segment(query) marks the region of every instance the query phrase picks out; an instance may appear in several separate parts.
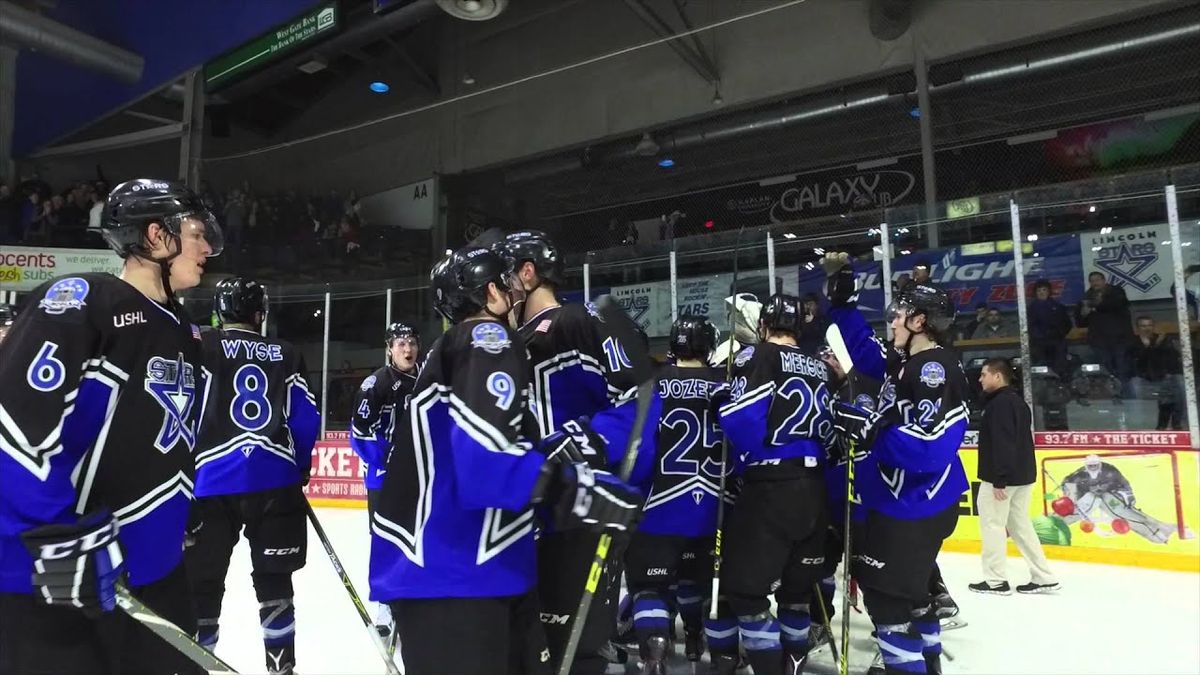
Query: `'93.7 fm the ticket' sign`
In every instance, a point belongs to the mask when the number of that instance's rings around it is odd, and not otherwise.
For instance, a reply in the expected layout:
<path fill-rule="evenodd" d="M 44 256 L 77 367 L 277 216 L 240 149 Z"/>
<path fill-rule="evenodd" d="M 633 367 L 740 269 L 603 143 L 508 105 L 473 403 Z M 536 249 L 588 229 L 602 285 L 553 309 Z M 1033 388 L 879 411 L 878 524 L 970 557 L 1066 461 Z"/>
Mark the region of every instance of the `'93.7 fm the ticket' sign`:
<path fill-rule="evenodd" d="M 350 447 L 348 431 L 333 431 L 325 433 L 325 440 L 317 442 L 313 452 L 312 472 L 309 483 L 304 492 L 314 504 L 344 506 L 365 505 L 366 493 L 364 485 L 364 476 L 365 466 Z"/>

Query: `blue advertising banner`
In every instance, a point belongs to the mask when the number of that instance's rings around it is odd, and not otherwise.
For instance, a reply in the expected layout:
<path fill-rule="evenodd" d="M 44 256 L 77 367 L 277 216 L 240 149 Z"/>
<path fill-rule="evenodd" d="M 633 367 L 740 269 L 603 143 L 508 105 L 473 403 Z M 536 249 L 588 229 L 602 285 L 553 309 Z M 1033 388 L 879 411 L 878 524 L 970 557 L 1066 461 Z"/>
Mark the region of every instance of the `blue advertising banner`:
<path fill-rule="evenodd" d="M 925 250 L 895 257 L 892 263 L 893 282 L 903 275 L 911 275 L 912 266 L 919 261 L 931 265 L 931 282 L 947 291 L 954 300 L 960 314 L 972 311 L 980 302 L 1004 311 L 1016 311 L 1015 263 L 1011 242 L 991 242 Z M 1049 236 L 1026 244 L 1023 250 L 1026 283 L 1031 286 L 1042 278 L 1051 282 L 1054 296 L 1062 303 L 1069 306 L 1080 302 L 1085 287 L 1078 235 Z M 883 308 L 882 265 L 880 261 L 855 263 L 862 288 L 859 306 L 871 320 L 879 319 Z M 812 292 L 823 294 L 825 277 L 820 267 L 801 269 L 799 283 L 801 293 Z"/>

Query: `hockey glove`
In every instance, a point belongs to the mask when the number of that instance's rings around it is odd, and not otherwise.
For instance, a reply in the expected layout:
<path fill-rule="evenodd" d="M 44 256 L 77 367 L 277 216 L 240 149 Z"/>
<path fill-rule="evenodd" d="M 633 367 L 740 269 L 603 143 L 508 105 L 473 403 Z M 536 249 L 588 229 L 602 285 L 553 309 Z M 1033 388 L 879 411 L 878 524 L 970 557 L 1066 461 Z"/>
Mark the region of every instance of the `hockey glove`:
<path fill-rule="evenodd" d="M 846 253 L 828 253 L 820 263 L 827 274 L 826 289 L 826 296 L 833 308 L 854 306 L 858 302 L 859 282 Z"/>
<path fill-rule="evenodd" d="M 632 528 L 642 514 L 642 497 L 640 493 L 609 472 L 592 469 L 585 462 L 561 464 L 558 474 L 559 486 L 552 504 L 556 525 L 563 529 L 582 526 L 594 531 L 612 530 L 625 531 Z"/>
<path fill-rule="evenodd" d="M 95 617 L 116 607 L 116 584 L 124 573 L 123 557 L 117 537 L 119 526 L 116 517 L 106 512 L 96 512 L 85 516 L 79 523 L 68 525 L 60 524 L 48 525 L 29 530 L 21 534 L 22 541 L 34 559 L 32 582 L 47 604 L 79 608 L 86 614 Z"/>
<path fill-rule="evenodd" d="M 715 419 L 720 419 L 720 408 L 733 400 L 732 389 L 728 383 L 723 383 L 709 392 L 709 409 Z"/>
<path fill-rule="evenodd" d="M 856 461 L 868 452 L 878 431 L 879 416 L 867 410 L 839 401 L 834 401 L 831 410 L 837 437 L 834 447 L 840 447 L 843 457 L 848 452 L 852 452 L 852 457 Z"/>

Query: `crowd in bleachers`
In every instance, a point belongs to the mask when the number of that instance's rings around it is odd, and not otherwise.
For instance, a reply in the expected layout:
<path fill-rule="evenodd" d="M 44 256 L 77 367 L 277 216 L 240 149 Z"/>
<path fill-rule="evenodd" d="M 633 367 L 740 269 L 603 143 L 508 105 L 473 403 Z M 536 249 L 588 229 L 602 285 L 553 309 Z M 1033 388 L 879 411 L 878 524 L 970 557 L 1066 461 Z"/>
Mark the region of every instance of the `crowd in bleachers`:
<path fill-rule="evenodd" d="M 105 180 L 83 181 L 74 183 L 65 189 L 57 191 L 35 174 L 24 178 L 14 186 L 0 181 L 0 243 L 36 246 L 86 247 L 99 246 L 101 242 L 97 234 L 104 200 L 109 189 Z"/>

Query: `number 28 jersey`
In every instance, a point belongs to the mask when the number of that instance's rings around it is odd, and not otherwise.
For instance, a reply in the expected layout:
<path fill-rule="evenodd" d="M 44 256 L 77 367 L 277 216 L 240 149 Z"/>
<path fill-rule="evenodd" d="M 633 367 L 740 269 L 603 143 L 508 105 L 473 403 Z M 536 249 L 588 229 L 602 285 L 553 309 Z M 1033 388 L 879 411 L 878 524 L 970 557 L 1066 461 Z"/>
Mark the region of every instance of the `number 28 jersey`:
<path fill-rule="evenodd" d="M 202 332 L 205 378 L 202 429 L 196 455 L 197 476 L 195 493 L 197 497 L 255 492 L 296 484 L 311 465 L 312 450 L 319 431 L 319 414 L 305 379 L 303 359 L 290 343 L 264 337 L 253 331 L 232 328 Z"/>
<path fill-rule="evenodd" d="M 118 277 L 97 273 L 54 279 L 35 290 L 0 349 L 0 592 L 30 593 L 33 563 L 18 535 L 39 525 L 76 523 L 82 515 L 99 510 L 111 511 L 120 522 L 119 537 L 133 588 L 159 580 L 180 564 L 194 475 L 193 452 L 202 383 L 199 329 L 173 310 L 155 302 Z"/>

